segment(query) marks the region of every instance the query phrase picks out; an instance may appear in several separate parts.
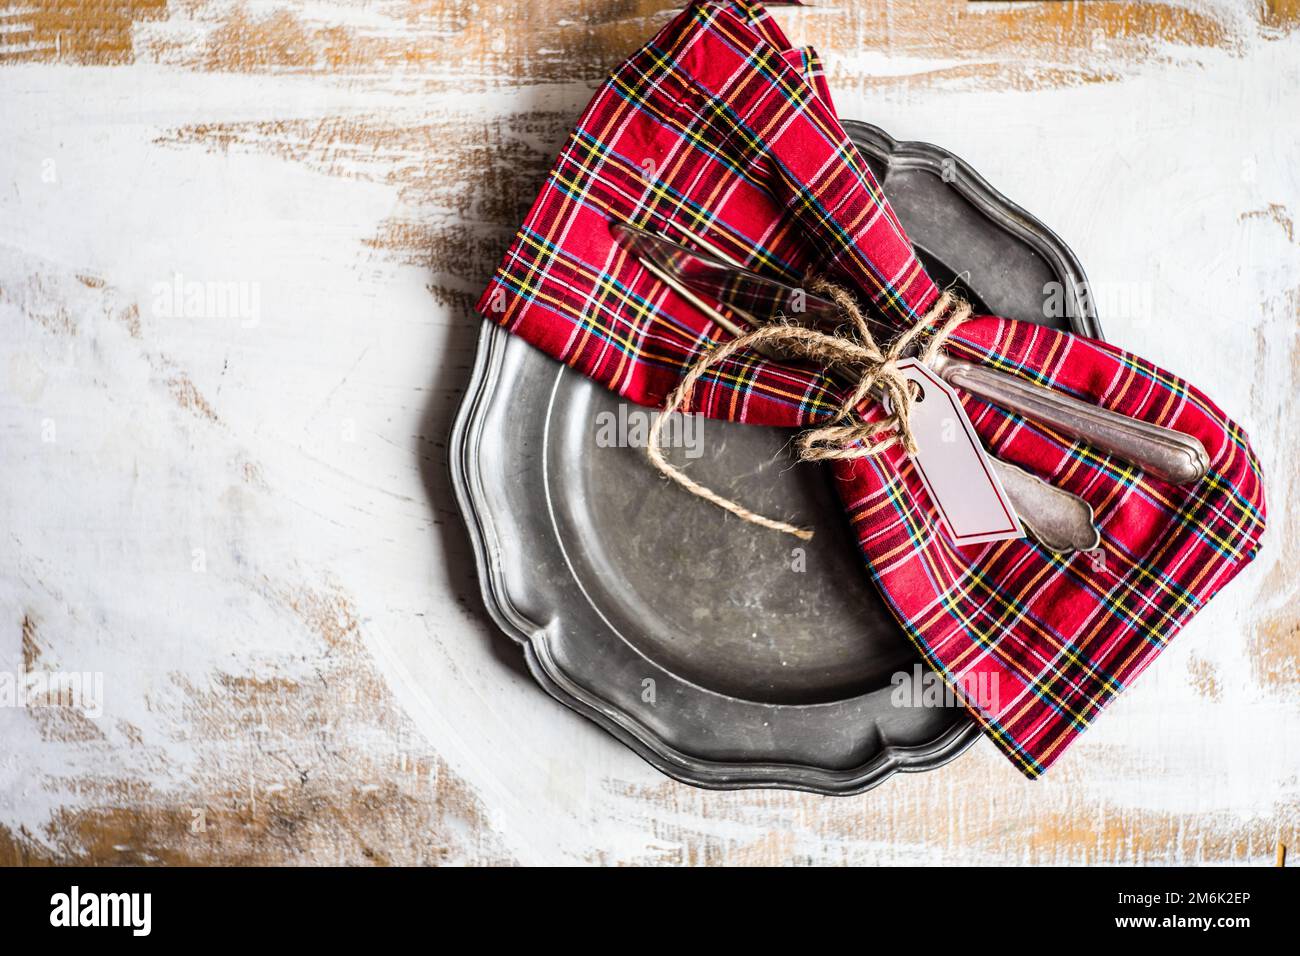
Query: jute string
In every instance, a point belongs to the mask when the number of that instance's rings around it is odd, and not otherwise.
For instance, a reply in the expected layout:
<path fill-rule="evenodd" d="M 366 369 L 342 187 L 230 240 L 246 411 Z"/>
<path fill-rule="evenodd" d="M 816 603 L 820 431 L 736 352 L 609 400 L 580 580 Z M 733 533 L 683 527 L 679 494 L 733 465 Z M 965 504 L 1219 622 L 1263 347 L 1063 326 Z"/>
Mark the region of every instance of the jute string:
<path fill-rule="evenodd" d="M 695 384 L 711 368 L 744 351 L 753 350 L 769 356 L 814 361 L 829 371 L 845 372 L 857 383 L 835 414 L 823 424 L 803 432 L 798 440 L 799 459 L 807 461 L 855 459 L 875 455 L 897 444 L 913 455 L 918 451 L 910 420 L 915 393 L 897 365 L 918 338 L 934 328 L 917 357 L 926 364 L 932 363 L 950 334 L 971 315 L 971 306 L 954 293 L 945 291 L 929 312 L 884 348 L 874 339 L 866 319 L 850 292 L 824 279 L 812 283 L 812 291 L 837 303 L 845 323 L 835 334 L 796 324 L 785 318 L 727 341 L 694 362 L 652 423 L 646 454 L 658 469 L 690 493 L 728 511 L 746 522 L 809 540 L 814 531 L 759 514 L 693 480 L 665 458 L 660 439 L 667 418 L 689 403 Z M 882 421 L 865 422 L 856 417 L 856 408 L 871 394 L 886 396 L 889 413 Z"/>

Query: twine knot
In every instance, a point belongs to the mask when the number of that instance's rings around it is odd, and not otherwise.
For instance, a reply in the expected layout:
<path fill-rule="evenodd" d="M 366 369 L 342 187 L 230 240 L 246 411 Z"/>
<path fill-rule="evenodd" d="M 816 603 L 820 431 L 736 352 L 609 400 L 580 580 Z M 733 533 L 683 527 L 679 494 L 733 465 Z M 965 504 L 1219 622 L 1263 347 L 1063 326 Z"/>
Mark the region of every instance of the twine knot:
<path fill-rule="evenodd" d="M 934 361 L 950 334 L 971 315 L 971 306 L 953 292 L 944 292 L 929 312 L 884 348 L 874 339 L 867 320 L 851 294 L 842 287 L 821 278 L 812 284 L 812 291 L 830 298 L 840 308 L 845 324 L 833 333 L 792 323 L 787 317 L 739 336 L 706 353 L 692 365 L 656 417 L 649 435 L 647 455 L 659 470 L 688 491 L 753 524 L 809 540 L 814 532 L 781 521 L 762 516 L 694 481 L 664 458 L 660 437 L 666 418 L 689 403 L 694 386 L 707 370 L 748 348 L 772 358 L 816 361 L 829 372 L 838 372 L 857 383 L 835 413 L 825 423 L 806 430 L 798 440 L 799 458 L 804 461 L 843 460 L 872 456 L 898 444 L 910 455 L 918 451 L 910 420 L 916 385 L 905 377 L 897 366 L 922 336 L 928 335 L 917 357 L 927 365 Z M 887 416 L 869 423 L 857 417 L 858 408 L 868 396 L 886 400 Z"/>

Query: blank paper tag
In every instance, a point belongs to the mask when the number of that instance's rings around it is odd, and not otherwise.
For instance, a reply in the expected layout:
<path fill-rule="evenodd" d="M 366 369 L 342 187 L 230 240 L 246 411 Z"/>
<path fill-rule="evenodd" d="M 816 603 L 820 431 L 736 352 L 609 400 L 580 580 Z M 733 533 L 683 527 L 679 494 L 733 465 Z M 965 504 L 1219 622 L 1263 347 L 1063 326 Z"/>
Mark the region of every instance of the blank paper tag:
<path fill-rule="evenodd" d="M 1014 509 L 956 393 L 932 370 L 916 359 L 907 359 L 898 363 L 898 369 L 908 379 L 917 383 L 923 391 L 922 399 L 913 403 L 910 416 L 911 428 L 919 449 L 913 460 L 924 485 L 955 543 L 965 545 L 1020 538 L 1024 533 Z"/>

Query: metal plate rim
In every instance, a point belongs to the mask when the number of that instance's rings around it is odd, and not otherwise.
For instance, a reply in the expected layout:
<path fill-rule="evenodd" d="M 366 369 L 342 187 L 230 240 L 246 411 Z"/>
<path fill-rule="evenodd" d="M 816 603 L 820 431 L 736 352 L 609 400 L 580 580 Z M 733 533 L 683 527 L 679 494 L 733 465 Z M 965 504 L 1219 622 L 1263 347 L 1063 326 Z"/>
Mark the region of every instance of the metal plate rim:
<path fill-rule="evenodd" d="M 865 146 L 887 161 L 891 167 L 942 170 L 944 163 L 951 162 L 959 173 L 949 185 L 987 217 L 1031 246 L 1069 280 L 1072 286 L 1070 299 L 1075 305 L 1067 318 L 1075 334 L 1098 339 L 1104 338 L 1098 318 L 1090 301 L 1080 290 L 1088 285 L 1084 268 L 1073 251 L 1051 228 L 997 190 L 967 162 L 944 148 L 924 141 L 899 141 L 877 126 L 862 121 L 844 120 L 843 125 L 860 149 Z"/>

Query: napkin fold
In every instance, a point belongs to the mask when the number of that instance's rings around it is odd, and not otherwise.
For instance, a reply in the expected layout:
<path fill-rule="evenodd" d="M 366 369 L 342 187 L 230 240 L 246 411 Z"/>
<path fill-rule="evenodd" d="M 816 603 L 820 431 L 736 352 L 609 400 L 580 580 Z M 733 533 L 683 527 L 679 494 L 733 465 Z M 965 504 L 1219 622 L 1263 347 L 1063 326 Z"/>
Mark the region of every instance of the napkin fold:
<path fill-rule="evenodd" d="M 477 308 L 485 316 L 631 401 L 660 406 L 687 369 L 728 334 L 639 265 L 609 234 L 610 221 L 626 221 L 691 245 L 698 236 L 756 271 L 798 283 L 810 270 L 850 285 L 876 314 L 902 330 L 927 312 L 939 296 L 875 178 L 839 124 L 816 52 L 792 47 L 760 4 L 735 1 L 694 3 L 612 73 L 588 105 Z M 909 458 L 899 449 L 833 465 L 838 489 L 872 578 L 903 630 L 932 667 L 957 689 L 981 688 L 966 704 L 987 734 L 1027 776 L 1038 776 L 1157 655 L 1184 624 L 1256 554 L 1265 519 L 1262 478 L 1245 433 L 1194 386 L 1138 357 L 1100 341 L 994 316 L 978 316 L 959 328 L 947 344 L 948 353 L 1199 438 L 1212 459 L 1208 477 L 1192 487 L 1166 484 L 1047 427 L 964 395 L 964 407 L 989 450 L 1090 501 L 1102 533 L 1101 552 L 1060 557 L 1027 539 L 958 548 L 948 538 Z M 837 412 L 844 388 L 820 370 L 740 353 L 707 372 L 694 391 L 690 409 L 723 420 L 792 427 L 811 425 Z"/>

